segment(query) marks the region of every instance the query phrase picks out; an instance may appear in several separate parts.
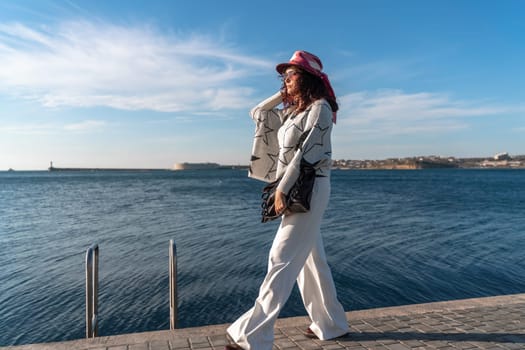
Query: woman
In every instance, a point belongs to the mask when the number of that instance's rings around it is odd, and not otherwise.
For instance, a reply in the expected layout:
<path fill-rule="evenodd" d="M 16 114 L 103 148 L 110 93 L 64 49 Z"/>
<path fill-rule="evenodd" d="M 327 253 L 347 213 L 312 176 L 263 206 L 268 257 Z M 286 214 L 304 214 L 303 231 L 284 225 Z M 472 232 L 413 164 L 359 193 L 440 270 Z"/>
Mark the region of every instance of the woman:
<path fill-rule="evenodd" d="M 328 203 L 330 191 L 331 146 L 330 137 L 338 106 L 328 78 L 322 71 L 322 64 L 319 58 L 305 51 L 296 51 L 289 62 L 277 65 L 276 69 L 284 81 L 281 90 L 252 109 L 251 116 L 257 124 L 249 176 L 268 182 L 282 177 L 276 192 L 275 208 L 277 213 L 284 214 L 270 251 L 267 274 L 262 284 L 254 306 L 231 325 L 227 331 L 235 343 L 226 346 L 226 350 L 271 350 L 273 343 L 273 328 L 280 311 L 289 297 L 296 280 L 305 306 L 312 322 L 304 335 L 325 340 L 345 335 L 349 330 L 344 310 L 337 298 L 334 283 L 327 263 L 320 231 L 321 220 Z M 286 195 L 299 176 L 301 159 L 315 165 L 316 177 L 309 210 L 305 213 L 290 213 L 286 211 Z M 302 134 L 305 138 L 300 148 L 296 146 Z M 276 109 L 283 102 L 284 109 Z"/>

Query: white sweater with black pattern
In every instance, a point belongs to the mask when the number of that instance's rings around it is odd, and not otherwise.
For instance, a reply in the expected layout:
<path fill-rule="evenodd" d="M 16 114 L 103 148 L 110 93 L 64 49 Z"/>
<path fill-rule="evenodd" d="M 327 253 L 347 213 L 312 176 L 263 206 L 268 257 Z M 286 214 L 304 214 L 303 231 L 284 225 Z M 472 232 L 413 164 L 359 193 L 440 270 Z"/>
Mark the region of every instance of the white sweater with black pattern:
<path fill-rule="evenodd" d="M 315 101 L 303 112 L 294 115 L 290 109 L 278 109 L 277 107 L 282 101 L 280 93 L 276 93 L 253 108 L 250 114 L 256 125 L 249 176 L 263 181 L 270 182 L 278 178 L 282 178 L 277 189 L 287 194 L 299 176 L 301 159 L 315 165 L 317 176 L 329 176 L 331 167 L 331 147 L 332 111 L 330 106 L 326 100 L 322 99 Z M 302 134 L 306 133 L 302 147 L 297 148 L 298 141 Z"/>

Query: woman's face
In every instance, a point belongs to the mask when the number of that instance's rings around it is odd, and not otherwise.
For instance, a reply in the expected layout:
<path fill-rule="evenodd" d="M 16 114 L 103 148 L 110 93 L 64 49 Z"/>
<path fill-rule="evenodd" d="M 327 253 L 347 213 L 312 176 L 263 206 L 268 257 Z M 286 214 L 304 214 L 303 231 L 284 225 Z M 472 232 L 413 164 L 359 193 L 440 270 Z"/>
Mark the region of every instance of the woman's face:
<path fill-rule="evenodd" d="M 283 75 L 283 81 L 285 85 L 286 89 L 288 95 L 293 96 L 297 96 L 300 90 L 299 91 L 300 76 L 300 72 L 297 68 L 293 67 L 288 67 L 290 68 L 286 69 Z"/>

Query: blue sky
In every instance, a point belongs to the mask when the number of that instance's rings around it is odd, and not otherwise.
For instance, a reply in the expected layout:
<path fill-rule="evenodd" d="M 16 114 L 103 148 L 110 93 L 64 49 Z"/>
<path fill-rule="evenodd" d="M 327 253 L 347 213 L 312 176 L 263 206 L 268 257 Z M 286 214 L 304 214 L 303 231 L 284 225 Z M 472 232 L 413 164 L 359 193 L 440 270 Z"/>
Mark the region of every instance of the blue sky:
<path fill-rule="evenodd" d="M 520 0 L 490 1 L 475 0 L 405 1 L 378 0 L 344 1 L 159 1 L 117 0 L 101 1 L 0 0 L 0 170 L 44 170 L 52 160 L 55 166 L 170 168 L 176 162 L 215 162 L 223 164 L 248 164 L 254 127 L 248 115 L 249 108 L 280 88 L 274 64 L 287 61 L 295 50 L 302 49 L 315 53 L 321 58 L 334 87 L 341 107 L 333 134 L 333 159 L 376 159 L 424 155 L 469 157 L 488 156 L 507 151 L 512 155 L 525 154 L 525 2 Z"/>

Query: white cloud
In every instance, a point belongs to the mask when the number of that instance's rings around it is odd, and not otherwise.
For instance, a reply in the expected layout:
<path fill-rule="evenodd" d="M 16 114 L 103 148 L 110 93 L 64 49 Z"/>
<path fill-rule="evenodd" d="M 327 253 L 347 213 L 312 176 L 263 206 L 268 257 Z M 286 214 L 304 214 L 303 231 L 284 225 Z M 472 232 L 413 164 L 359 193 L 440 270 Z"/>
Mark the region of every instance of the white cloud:
<path fill-rule="evenodd" d="M 46 135 L 63 133 L 64 131 L 75 132 L 80 132 L 97 131 L 107 125 L 107 122 L 100 120 L 86 120 L 81 122 L 62 125 L 58 123 L 24 123 L 13 125 L 0 125 L 0 133 L 19 135 Z"/>
<path fill-rule="evenodd" d="M 243 86 L 239 82 L 263 68 L 271 67 L 273 63 L 245 55 L 213 38 L 195 35 L 181 37 L 162 34 L 150 27 L 125 27 L 102 23 L 80 22 L 66 22 L 54 28 L 34 28 L 21 24 L 0 24 L 0 91 L 39 102 L 48 107 L 72 106 L 77 107 L 104 106 L 129 110 L 146 109 L 158 111 L 203 111 L 224 108 L 246 108 L 251 102 L 252 89 Z"/>
<path fill-rule="evenodd" d="M 445 94 L 423 92 L 410 94 L 399 90 L 381 90 L 373 92 L 362 92 L 354 93 L 343 96 L 339 99 L 341 107 L 340 116 L 341 124 L 350 126 L 354 134 L 411 134 L 425 132 L 442 132 L 453 131 L 469 127 L 468 118 L 486 116 L 501 115 L 512 111 L 510 107 L 505 107 L 485 104 L 474 101 L 461 101 L 455 100 Z M 514 111 L 520 108 L 512 107 Z"/>
<path fill-rule="evenodd" d="M 98 120 L 87 120 L 82 122 L 65 125 L 64 128 L 65 130 L 74 131 L 88 131 L 100 129 L 106 125 L 106 122 Z"/>
<path fill-rule="evenodd" d="M 40 135 L 52 133 L 56 131 L 56 125 L 47 124 L 31 123 L 24 123 L 26 124 L 8 125 L 0 125 L 0 134 L 30 135 Z"/>

